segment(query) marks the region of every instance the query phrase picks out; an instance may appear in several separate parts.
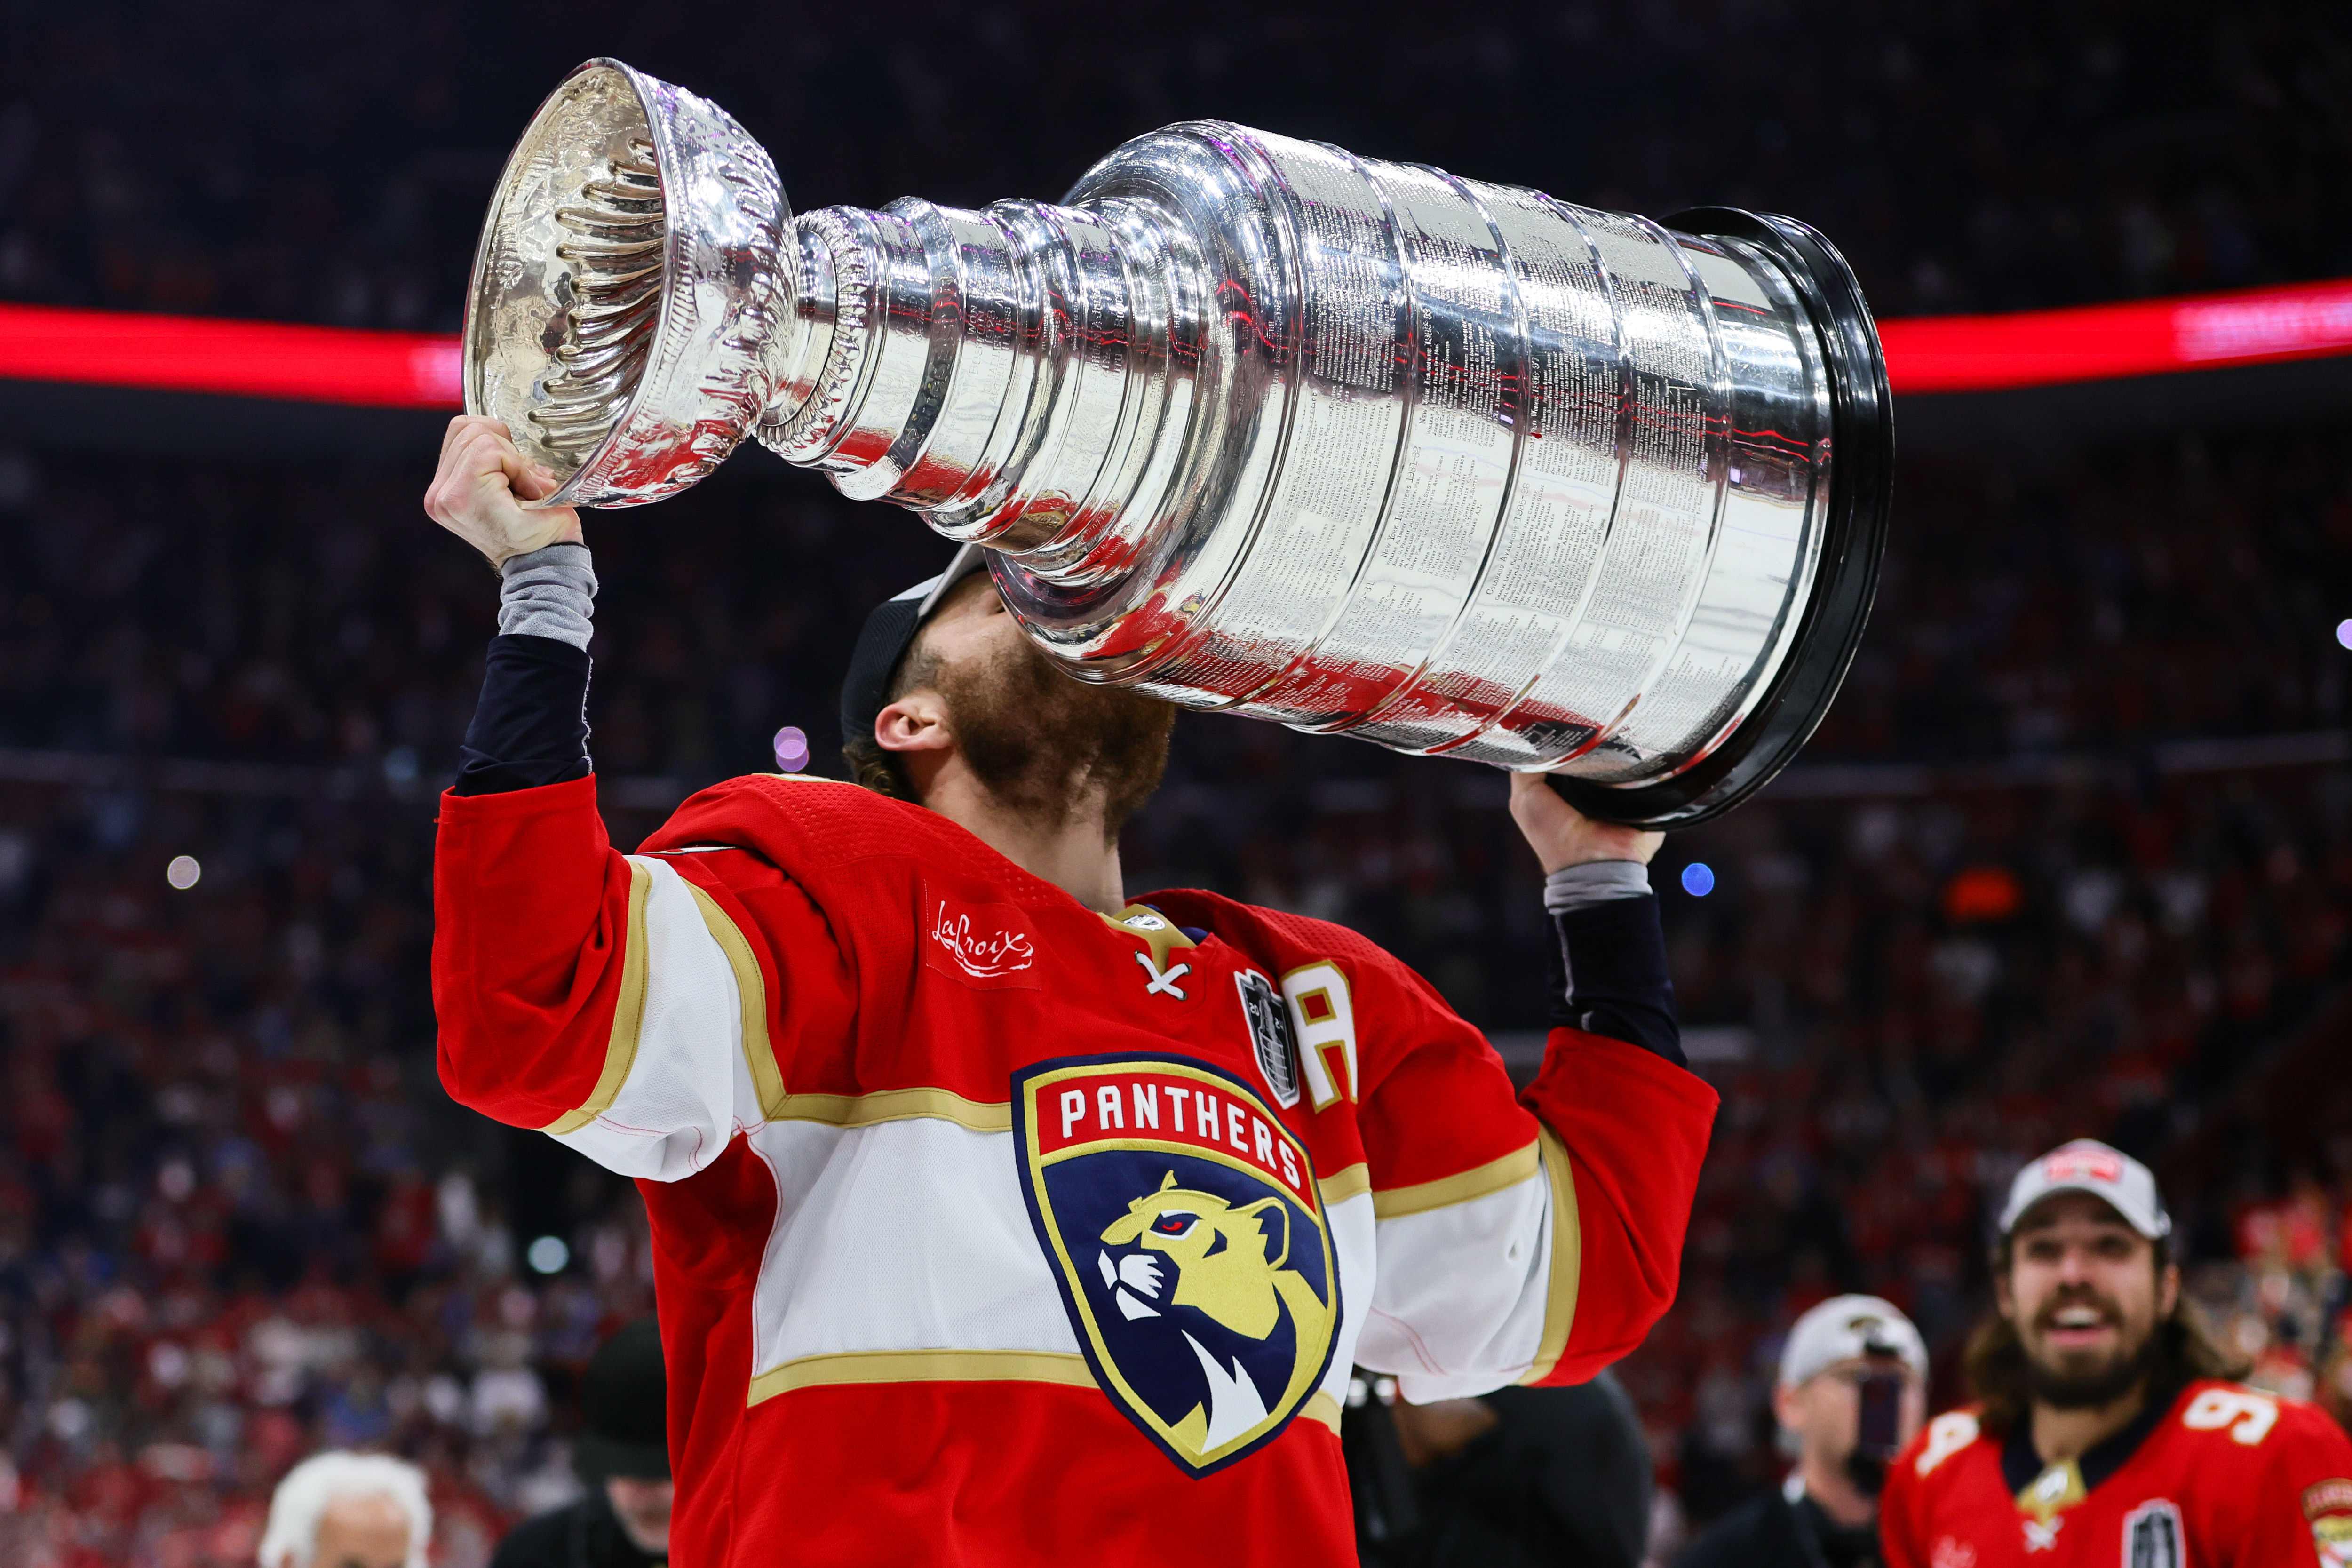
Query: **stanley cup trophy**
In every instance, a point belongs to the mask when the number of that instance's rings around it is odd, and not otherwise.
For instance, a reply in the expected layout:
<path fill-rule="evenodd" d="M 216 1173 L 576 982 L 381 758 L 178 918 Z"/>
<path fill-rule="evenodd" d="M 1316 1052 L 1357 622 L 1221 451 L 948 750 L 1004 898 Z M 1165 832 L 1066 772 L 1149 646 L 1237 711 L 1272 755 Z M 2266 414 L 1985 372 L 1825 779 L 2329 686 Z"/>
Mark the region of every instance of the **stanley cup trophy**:
<path fill-rule="evenodd" d="M 612 60 L 582 65 L 542 106 L 503 172 L 475 262 L 465 340 L 467 401 L 564 480 L 545 504 L 620 508 L 667 498 L 705 477 L 747 434 L 853 497 L 896 501 L 949 539 L 982 545 L 1002 597 L 1040 648 L 1074 678 L 1396 748 L 1546 773 L 1589 816 L 1654 827 L 1701 821 L 1757 790 L 1795 754 L 1835 695 L 1865 622 L 1884 542 L 1893 456 L 1888 393 L 1875 330 L 1848 266 L 1822 236 L 1789 218 L 1701 208 L 1660 223 L 1220 122 L 1186 122 L 1127 142 L 1095 166 L 1059 204 L 1008 199 L 974 212 L 917 200 L 791 215 L 770 156 L 717 106 Z"/>

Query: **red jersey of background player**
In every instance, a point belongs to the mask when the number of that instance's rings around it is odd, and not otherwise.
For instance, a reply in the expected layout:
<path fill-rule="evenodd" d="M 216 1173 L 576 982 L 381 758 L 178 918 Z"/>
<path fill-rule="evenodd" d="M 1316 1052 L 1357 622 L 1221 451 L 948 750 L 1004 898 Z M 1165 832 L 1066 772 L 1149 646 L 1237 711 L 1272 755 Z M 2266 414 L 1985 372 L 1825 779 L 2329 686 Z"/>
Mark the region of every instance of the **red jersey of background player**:
<path fill-rule="evenodd" d="M 1942 1415 L 1905 1450 L 1894 1466 L 1882 1504 L 1883 1545 L 1888 1568 L 2340 1568 L 2352 1562 L 2352 1439 L 2314 1406 L 2218 1380 L 2200 1380 L 2168 1400 L 2153 1399 L 2140 1419 L 2075 1459 L 2044 1467 L 2036 1456 L 2022 1416 L 2007 1438 L 1981 1430 L 1973 1409 Z"/>

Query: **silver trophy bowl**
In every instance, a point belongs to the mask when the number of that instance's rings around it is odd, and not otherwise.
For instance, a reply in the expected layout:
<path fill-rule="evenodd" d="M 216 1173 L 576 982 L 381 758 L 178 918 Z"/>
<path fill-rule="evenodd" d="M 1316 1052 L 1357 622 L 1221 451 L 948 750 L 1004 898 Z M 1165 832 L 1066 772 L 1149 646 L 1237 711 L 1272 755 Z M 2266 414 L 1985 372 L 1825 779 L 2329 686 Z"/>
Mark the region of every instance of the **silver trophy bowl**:
<path fill-rule="evenodd" d="M 1884 546 L 1893 458 L 1888 395 L 1875 329 L 1848 266 L 1822 237 L 1790 218 L 1702 208 L 1661 223 L 1214 121 L 1177 124 L 1114 150 L 1058 204 L 1008 199 L 974 212 L 908 198 L 877 211 L 840 205 L 791 218 L 770 159 L 723 110 L 614 61 L 582 65 L 541 109 L 500 179 L 476 263 L 466 331 L 467 408 L 505 420 L 527 452 L 564 479 L 548 504 L 635 506 L 696 483 L 747 434 L 850 495 L 915 509 L 942 536 L 986 547 L 993 580 L 1035 644 L 1075 678 L 1404 750 L 1544 773 L 1588 815 L 1650 826 L 1688 824 L 1728 809 L 1786 765 L 1825 712 L 1859 642 Z"/>

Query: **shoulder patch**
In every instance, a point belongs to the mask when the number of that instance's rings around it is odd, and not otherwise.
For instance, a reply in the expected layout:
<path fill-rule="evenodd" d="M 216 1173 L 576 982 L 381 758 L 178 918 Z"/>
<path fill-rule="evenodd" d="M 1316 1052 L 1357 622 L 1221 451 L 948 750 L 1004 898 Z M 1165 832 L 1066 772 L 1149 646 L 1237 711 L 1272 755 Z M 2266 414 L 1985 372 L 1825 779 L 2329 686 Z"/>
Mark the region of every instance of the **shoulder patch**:
<path fill-rule="evenodd" d="M 2185 1531 L 2179 1508 L 2169 1499 L 2152 1499 L 2131 1510 L 2123 1521 L 2120 1562 L 2126 1568 L 2186 1568 Z"/>
<path fill-rule="evenodd" d="M 1971 1411 L 1956 1411 L 1935 1418 L 1928 1426 L 1926 1443 L 1914 1463 L 1915 1474 L 1924 1478 L 1954 1454 L 1960 1452 L 1977 1440 L 1980 1431 L 1979 1420 Z"/>
<path fill-rule="evenodd" d="M 1297 1056 L 1287 1007 L 1270 980 L 1255 970 L 1242 970 L 1234 976 L 1255 1055 L 1262 1073 L 1277 1103 L 1286 1110 L 1296 1106 L 1300 1097 Z"/>
<path fill-rule="evenodd" d="M 2300 1500 L 2305 1518 L 2315 1520 L 2330 1512 L 2352 1512 L 2352 1479 L 2336 1478 L 2319 1481 L 2305 1489 Z"/>
<path fill-rule="evenodd" d="M 924 966 L 978 989 L 1043 989 L 1035 966 L 1039 955 L 1037 940 L 1024 910 L 1009 901 L 964 899 L 927 880 L 922 884 L 919 921 Z"/>

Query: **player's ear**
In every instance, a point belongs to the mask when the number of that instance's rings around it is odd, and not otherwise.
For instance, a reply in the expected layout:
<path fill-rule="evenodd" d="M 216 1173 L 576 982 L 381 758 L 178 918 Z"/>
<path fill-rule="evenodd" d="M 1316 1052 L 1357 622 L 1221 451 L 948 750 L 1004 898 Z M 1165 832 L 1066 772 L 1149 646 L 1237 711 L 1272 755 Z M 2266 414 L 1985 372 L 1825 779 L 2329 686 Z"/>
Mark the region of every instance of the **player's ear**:
<path fill-rule="evenodd" d="M 1793 1432 L 1802 1428 L 1805 1415 L 1801 1389 L 1798 1386 L 1776 1382 L 1770 1397 L 1776 1421 L 1780 1428 Z"/>
<path fill-rule="evenodd" d="M 886 752 L 907 752 L 946 750 L 954 743 L 944 700 L 937 691 L 924 686 L 906 693 L 882 709 L 875 717 L 874 742 Z"/>
<path fill-rule="evenodd" d="M 2161 1321 L 2170 1318 L 2178 1306 L 2181 1284 L 2181 1272 L 2179 1264 L 2168 1259 L 2164 1264 L 2158 1280 L 2157 1319 Z"/>
<path fill-rule="evenodd" d="M 1283 1226 L 1280 1255 L 1269 1261 L 1268 1268 L 1280 1268 L 1286 1266 L 1291 1243 L 1290 1215 L 1288 1208 L 1278 1198 L 1269 1197 L 1246 1205 L 1237 1212 L 1241 1215 L 1254 1217 L 1270 1208 L 1279 1215 Z"/>

